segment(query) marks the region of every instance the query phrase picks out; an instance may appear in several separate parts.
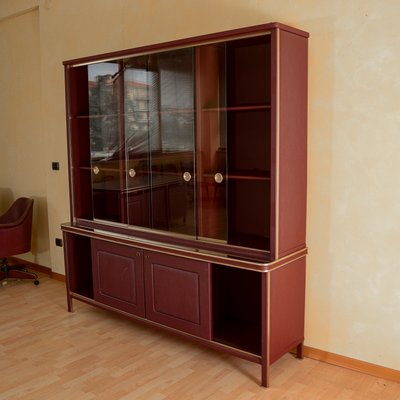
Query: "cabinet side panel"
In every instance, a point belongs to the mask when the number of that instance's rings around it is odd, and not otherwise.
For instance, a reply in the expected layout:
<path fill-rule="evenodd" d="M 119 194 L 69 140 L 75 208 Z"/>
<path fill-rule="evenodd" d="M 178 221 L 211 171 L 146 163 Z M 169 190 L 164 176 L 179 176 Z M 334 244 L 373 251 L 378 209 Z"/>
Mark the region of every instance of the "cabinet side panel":
<path fill-rule="evenodd" d="M 297 249 L 305 247 L 306 217 L 307 154 L 307 66 L 308 62 L 307 55 L 307 39 L 289 32 L 281 31 L 279 41 L 279 133 L 279 194 L 278 203 L 279 210 L 278 221 L 279 225 L 278 242 L 278 256 L 282 257 Z"/>
<path fill-rule="evenodd" d="M 270 362 L 273 362 L 299 344 L 304 340 L 304 317 L 305 295 L 305 257 L 304 257 L 271 272 L 270 295 Z"/>
<path fill-rule="evenodd" d="M 278 217 L 277 212 L 278 170 L 278 144 L 279 142 L 277 133 L 279 124 L 278 111 L 278 77 L 279 73 L 278 68 L 278 46 L 279 30 L 274 29 L 271 33 L 271 78 L 271 109 L 270 132 L 271 148 L 270 152 L 271 166 L 270 206 L 270 243 L 271 259 L 275 259 L 278 258 Z"/>

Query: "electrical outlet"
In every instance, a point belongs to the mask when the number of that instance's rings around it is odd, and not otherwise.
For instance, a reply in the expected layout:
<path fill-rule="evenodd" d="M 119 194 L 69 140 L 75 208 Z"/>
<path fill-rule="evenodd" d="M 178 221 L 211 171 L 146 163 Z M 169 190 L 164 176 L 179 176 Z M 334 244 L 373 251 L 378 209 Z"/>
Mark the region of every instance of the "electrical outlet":
<path fill-rule="evenodd" d="M 55 241 L 56 246 L 62 247 L 63 246 L 62 241 L 62 239 L 58 238 L 56 238 Z"/>
<path fill-rule="evenodd" d="M 58 171 L 60 168 L 59 162 L 52 162 L 52 170 Z"/>

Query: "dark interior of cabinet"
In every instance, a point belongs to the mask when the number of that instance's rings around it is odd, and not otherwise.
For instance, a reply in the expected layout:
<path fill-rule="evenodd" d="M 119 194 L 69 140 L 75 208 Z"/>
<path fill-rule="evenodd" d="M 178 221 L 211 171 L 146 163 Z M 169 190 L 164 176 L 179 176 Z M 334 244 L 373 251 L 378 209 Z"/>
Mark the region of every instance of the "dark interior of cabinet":
<path fill-rule="evenodd" d="M 228 216 L 228 244 L 254 248 L 262 250 L 269 250 L 270 246 L 270 230 L 269 232 L 270 216 L 269 211 L 270 187 L 269 182 L 264 180 L 248 179 L 249 180 L 242 179 L 238 180 L 231 180 L 228 189 Z"/>
<path fill-rule="evenodd" d="M 87 80 L 87 94 L 89 98 L 88 112 L 89 118 L 89 127 L 88 134 L 90 142 L 90 160 L 92 168 L 98 168 L 99 172 L 92 175 L 93 195 L 93 218 L 108 221 L 126 223 L 126 207 L 124 194 L 126 190 L 125 166 L 124 125 L 121 114 L 123 99 L 123 81 L 122 66 L 120 60 L 110 60 L 110 61 L 89 65 Z"/>
<path fill-rule="evenodd" d="M 228 163 L 229 175 L 233 177 L 236 175 L 250 179 L 254 177 L 269 177 L 270 173 L 270 134 L 270 110 L 251 110 L 249 111 L 237 111 L 229 112 L 227 116 L 228 148 Z"/>
<path fill-rule="evenodd" d="M 227 82 L 226 86 L 227 94 L 227 107 L 250 106 L 265 105 L 271 103 L 271 66 L 270 35 L 263 35 L 256 37 L 236 40 L 226 42 L 226 48 Z"/>
<path fill-rule="evenodd" d="M 93 299 L 93 283 L 92 270 L 91 247 L 91 239 L 87 237 L 74 235 L 68 235 L 67 238 L 67 248 L 66 248 L 68 260 L 68 278 L 71 292 Z"/>
<path fill-rule="evenodd" d="M 82 218 L 93 219 L 92 191 L 92 170 L 90 164 L 90 147 L 89 136 L 83 132 L 88 132 L 88 119 L 74 119 L 70 122 L 73 126 L 71 130 L 72 140 L 72 176 L 74 188 L 73 192 L 73 205 L 75 217 Z"/>
<path fill-rule="evenodd" d="M 261 274 L 254 271 L 245 270 L 219 265 L 213 265 L 212 274 L 213 327 L 213 340 L 243 350 L 259 355 L 261 352 Z"/>
<path fill-rule="evenodd" d="M 126 213 L 124 201 L 126 201 L 126 198 L 123 194 L 123 189 L 112 189 L 102 182 L 98 184 L 102 188 L 93 188 L 93 212 L 94 218 L 106 221 L 125 222 L 126 218 Z"/>
<path fill-rule="evenodd" d="M 67 81 L 68 93 L 69 105 L 68 103 L 69 111 L 69 116 L 73 117 L 77 117 L 88 116 L 89 112 L 88 82 L 88 67 L 84 65 L 85 66 L 73 67 L 69 67 L 67 70 Z"/>
<path fill-rule="evenodd" d="M 231 244 L 270 251 L 270 234 L 269 229 L 270 221 L 271 131 L 271 76 L 270 35 L 227 42 L 226 46 L 227 68 L 227 103 L 231 108 L 227 114 L 227 162 L 229 179 L 228 190 L 228 243 Z"/>
<path fill-rule="evenodd" d="M 89 123 L 88 114 L 89 103 L 88 94 L 88 70 L 86 66 L 68 68 L 67 72 L 68 86 L 68 91 L 69 122 L 70 126 L 69 133 L 69 140 L 71 148 L 70 153 L 72 171 L 73 189 L 71 192 L 73 195 L 73 210 L 75 218 L 85 218 L 92 219 L 93 215 L 92 202 L 92 186 L 91 173 Z"/>

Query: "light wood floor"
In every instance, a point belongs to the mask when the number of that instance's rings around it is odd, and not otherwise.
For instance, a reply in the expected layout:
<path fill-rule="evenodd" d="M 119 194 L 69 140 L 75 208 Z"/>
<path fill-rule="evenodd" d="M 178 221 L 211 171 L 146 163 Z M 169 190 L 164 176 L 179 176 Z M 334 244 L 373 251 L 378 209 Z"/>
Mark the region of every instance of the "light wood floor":
<path fill-rule="evenodd" d="M 304 400 L 324 399 L 347 400 L 400 400 L 400 384 L 372 377 L 309 359 L 299 360 L 287 355 L 273 365 L 271 372 L 271 388 L 265 389 L 259 386 L 260 366 L 255 364 L 213 351 L 109 313 L 75 301 L 75 313 L 67 313 L 64 284 L 42 276 L 40 286 L 35 286 L 29 282 L 11 282 L 3 288 L 0 284 L 0 399 L 49 400 L 88 400 L 92 399 L 117 400 L 198 400 L 202 399 L 221 400 Z"/>

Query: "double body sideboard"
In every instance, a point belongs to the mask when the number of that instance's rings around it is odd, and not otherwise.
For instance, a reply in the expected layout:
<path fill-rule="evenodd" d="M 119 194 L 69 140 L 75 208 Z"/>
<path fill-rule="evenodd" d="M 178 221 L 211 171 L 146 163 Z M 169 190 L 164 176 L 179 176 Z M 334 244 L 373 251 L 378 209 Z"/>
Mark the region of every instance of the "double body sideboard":
<path fill-rule="evenodd" d="M 261 364 L 261 384 L 267 387 L 270 365 L 292 349 L 301 359 L 304 338 L 306 195 L 307 159 L 307 33 L 279 23 L 270 23 L 66 61 L 65 69 L 71 221 L 63 225 L 68 307 L 72 311 L 74 299 L 125 315 L 132 319 L 173 333 L 218 350 Z"/>

